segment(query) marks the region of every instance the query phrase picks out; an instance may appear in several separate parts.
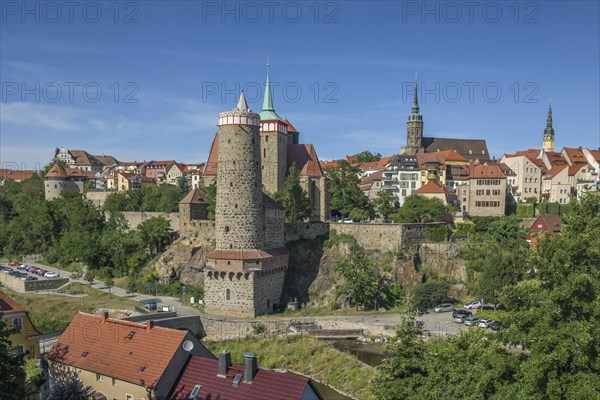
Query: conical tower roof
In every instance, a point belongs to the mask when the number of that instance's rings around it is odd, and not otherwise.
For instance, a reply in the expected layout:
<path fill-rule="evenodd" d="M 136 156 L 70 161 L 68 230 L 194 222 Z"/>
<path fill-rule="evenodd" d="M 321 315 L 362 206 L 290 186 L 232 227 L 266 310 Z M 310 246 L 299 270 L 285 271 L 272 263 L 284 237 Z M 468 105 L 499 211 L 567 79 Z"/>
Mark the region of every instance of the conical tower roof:
<path fill-rule="evenodd" d="M 271 64 L 267 63 L 267 75 L 265 87 L 265 94 L 263 104 L 263 110 L 259 113 L 261 121 L 272 120 L 277 120 L 282 121 L 282 119 L 275 111 L 273 103 L 273 99 L 270 82 L 269 69 L 270 65 Z"/>

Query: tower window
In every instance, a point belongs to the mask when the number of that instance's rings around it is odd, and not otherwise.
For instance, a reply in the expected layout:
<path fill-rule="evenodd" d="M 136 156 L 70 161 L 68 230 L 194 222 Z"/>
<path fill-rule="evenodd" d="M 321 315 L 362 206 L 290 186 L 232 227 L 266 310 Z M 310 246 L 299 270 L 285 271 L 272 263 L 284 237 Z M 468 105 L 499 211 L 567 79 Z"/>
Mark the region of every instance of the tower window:
<path fill-rule="evenodd" d="M 224 229 L 225 232 L 229 232 L 229 230 L 230 230 L 228 226 L 227 225 Z"/>
<path fill-rule="evenodd" d="M 263 149 L 263 158 L 266 158 L 266 149 Z"/>
<path fill-rule="evenodd" d="M 230 295 L 230 289 L 226 289 L 226 300 L 228 300 L 229 301 L 231 296 Z"/>
<path fill-rule="evenodd" d="M 268 142 L 268 135 L 265 135 L 265 142 Z"/>

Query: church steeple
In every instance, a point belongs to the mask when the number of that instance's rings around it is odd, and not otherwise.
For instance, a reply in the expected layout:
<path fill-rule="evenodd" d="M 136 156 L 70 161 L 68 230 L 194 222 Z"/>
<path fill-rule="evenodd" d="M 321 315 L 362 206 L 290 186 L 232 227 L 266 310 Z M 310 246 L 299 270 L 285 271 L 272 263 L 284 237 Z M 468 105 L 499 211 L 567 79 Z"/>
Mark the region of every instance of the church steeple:
<path fill-rule="evenodd" d="M 269 120 L 277 120 L 282 121 L 282 119 L 275 111 L 273 103 L 273 98 L 271 88 L 269 72 L 270 64 L 267 60 L 267 74 L 265 88 L 265 94 L 263 102 L 263 108 L 261 112 L 260 111 L 260 116 L 262 121 Z"/>
<path fill-rule="evenodd" d="M 554 152 L 554 133 L 553 122 L 551 102 L 550 100 L 550 105 L 548 111 L 546 126 L 543 137 L 543 148 L 544 152 Z"/>
<path fill-rule="evenodd" d="M 401 148 L 401 154 L 405 154 L 414 155 L 414 154 L 424 152 L 424 149 L 422 144 L 423 134 L 423 118 L 420 113 L 418 101 L 418 84 L 417 75 L 415 75 L 415 85 L 412 109 L 408 117 L 407 126 L 407 133 L 406 146 Z"/>

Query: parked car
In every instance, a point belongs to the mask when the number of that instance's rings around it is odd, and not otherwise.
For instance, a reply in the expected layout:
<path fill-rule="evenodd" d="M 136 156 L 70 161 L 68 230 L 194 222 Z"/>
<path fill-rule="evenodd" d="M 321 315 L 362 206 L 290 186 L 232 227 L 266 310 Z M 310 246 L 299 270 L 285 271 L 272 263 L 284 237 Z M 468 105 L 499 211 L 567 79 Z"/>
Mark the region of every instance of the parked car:
<path fill-rule="evenodd" d="M 495 322 L 492 320 L 484 319 L 480 319 L 478 323 L 478 326 L 482 328 L 488 328 L 492 322 Z"/>
<path fill-rule="evenodd" d="M 21 265 L 20 263 L 14 262 L 10 262 L 9 261 L 8 266 L 13 267 L 17 267 Z"/>
<path fill-rule="evenodd" d="M 28 272 L 33 272 L 36 268 L 32 266 L 26 266 L 25 269 Z"/>
<path fill-rule="evenodd" d="M 454 322 L 459 324 L 464 323 L 465 319 L 470 317 L 469 316 L 460 314 L 459 314 L 455 317 L 454 318 Z"/>
<path fill-rule="evenodd" d="M 7 273 L 7 274 L 11 272 L 12 271 L 14 271 L 10 268 L 6 267 L 1 267 L 0 270 L 0 272 Z"/>
<path fill-rule="evenodd" d="M 498 321 L 492 321 L 489 325 L 488 327 L 494 331 L 498 331 L 499 330 L 502 328 L 502 324 Z"/>
<path fill-rule="evenodd" d="M 477 324 L 479 320 L 480 319 L 472 316 L 464 319 L 464 324 L 467 326 L 471 326 Z"/>
<path fill-rule="evenodd" d="M 478 311 L 491 311 L 495 310 L 494 306 L 492 305 L 480 305 L 482 306 L 478 307 Z"/>
<path fill-rule="evenodd" d="M 476 309 L 480 307 L 481 306 L 481 302 L 479 301 L 472 301 L 466 304 L 465 304 L 464 308 L 467 309 Z"/>
<path fill-rule="evenodd" d="M 22 265 L 19 265 L 15 268 L 18 270 L 26 270 L 26 269 L 28 266 L 24 264 L 20 264 Z"/>
<path fill-rule="evenodd" d="M 43 276 L 49 271 L 47 271 L 43 269 L 38 268 L 37 270 L 36 268 L 35 274 L 40 275 L 38 276 Z"/>
<path fill-rule="evenodd" d="M 453 305 L 449 303 L 443 303 L 438 305 L 434 308 L 434 312 L 438 313 L 443 312 L 448 312 L 453 310 Z"/>
<path fill-rule="evenodd" d="M 504 304 L 502 303 L 500 303 L 496 305 L 496 309 L 499 310 L 504 310 L 506 309 Z"/>
<path fill-rule="evenodd" d="M 459 316 L 463 316 L 465 317 L 472 316 L 472 312 L 466 310 L 461 309 L 453 311 L 452 316 L 455 318 Z"/>
<path fill-rule="evenodd" d="M 425 314 L 429 313 L 427 308 L 425 307 L 417 307 L 416 310 L 417 315 L 420 316 L 424 315 Z"/>
<path fill-rule="evenodd" d="M 26 276 L 25 280 L 24 278 L 23 280 L 27 281 L 31 281 L 38 280 L 38 278 L 33 276 Z"/>
<path fill-rule="evenodd" d="M 57 274 L 54 272 L 45 272 L 43 276 L 47 278 L 50 278 L 57 277 Z"/>

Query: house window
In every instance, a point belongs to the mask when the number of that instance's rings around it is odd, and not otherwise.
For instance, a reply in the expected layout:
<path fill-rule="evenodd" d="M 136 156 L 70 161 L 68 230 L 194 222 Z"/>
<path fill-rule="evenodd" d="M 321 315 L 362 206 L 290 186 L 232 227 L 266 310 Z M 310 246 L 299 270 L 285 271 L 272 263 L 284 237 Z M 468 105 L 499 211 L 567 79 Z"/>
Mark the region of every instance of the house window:
<path fill-rule="evenodd" d="M 96 380 L 99 382 L 103 382 L 103 376 L 100 374 L 96 374 Z"/>
<path fill-rule="evenodd" d="M 19 344 L 19 345 L 16 346 L 17 350 L 17 354 L 20 355 L 24 354 L 25 352 L 24 345 Z"/>
<path fill-rule="evenodd" d="M 22 319 L 20 318 L 14 318 L 12 322 L 13 325 L 13 329 L 17 331 L 21 331 L 22 329 Z"/>
<path fill-rule="evenodd" d="M 130 394 L 126 394 L 126 400 L 134 400 L 134 396 Z"/>

